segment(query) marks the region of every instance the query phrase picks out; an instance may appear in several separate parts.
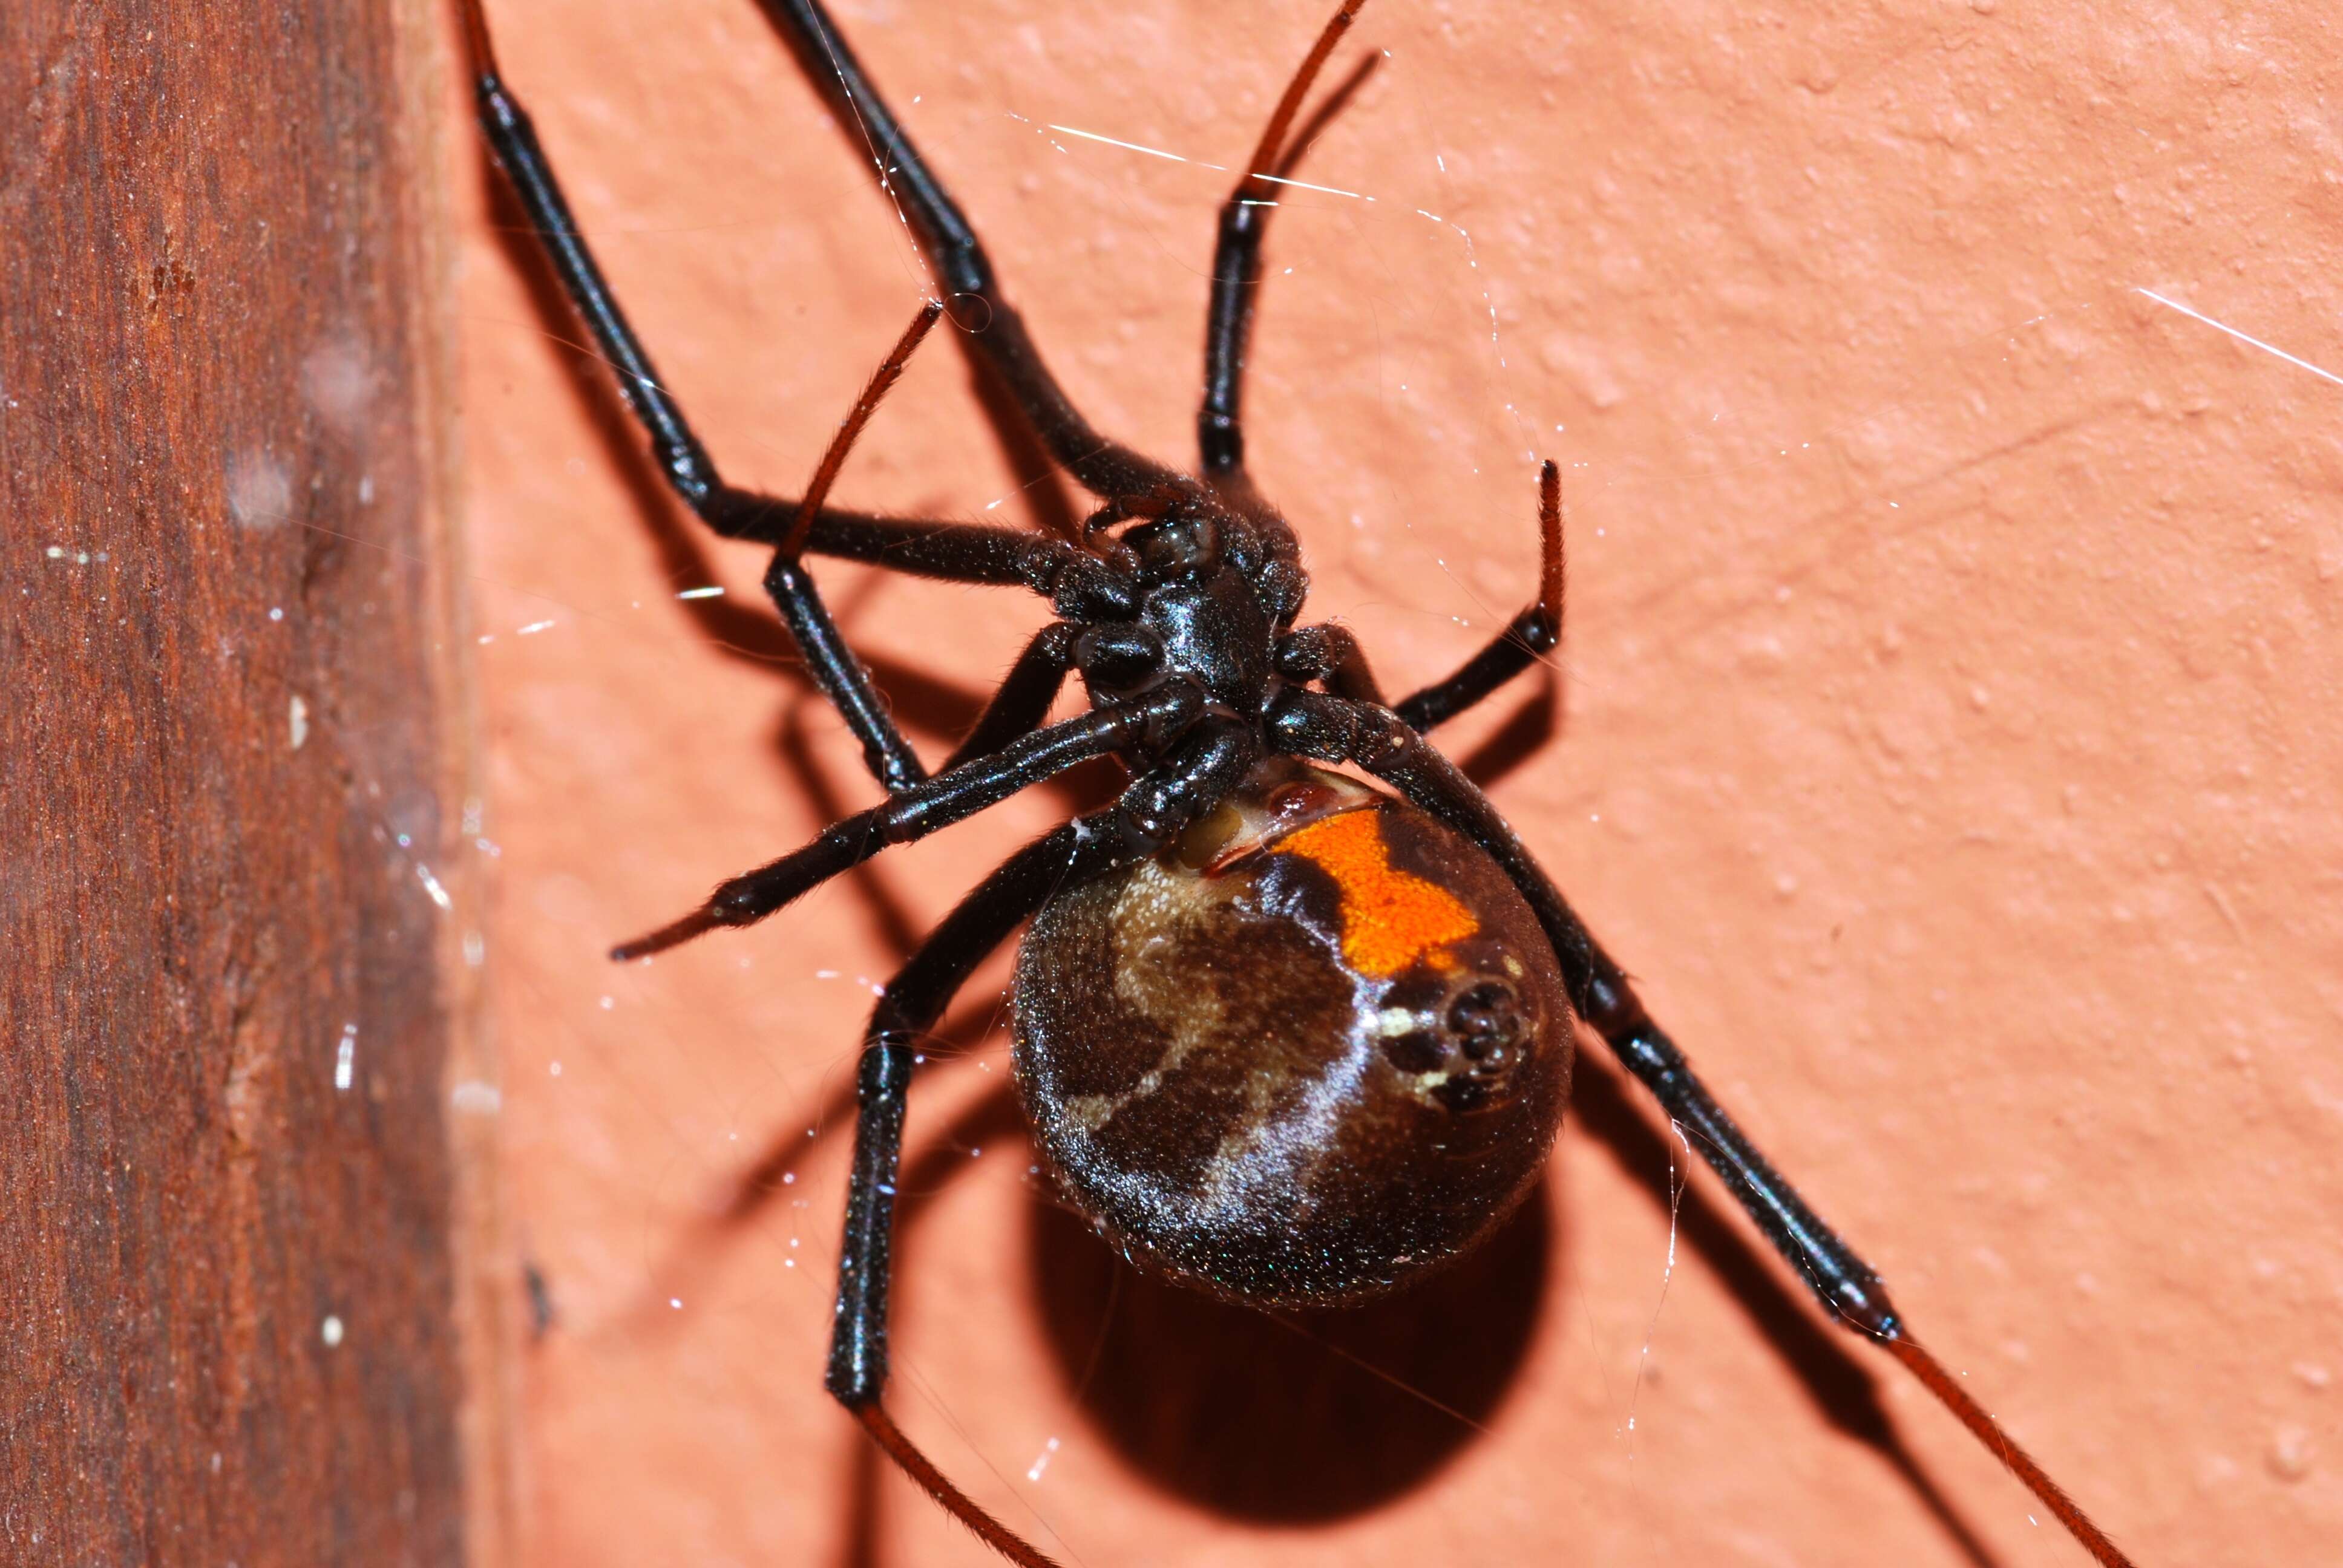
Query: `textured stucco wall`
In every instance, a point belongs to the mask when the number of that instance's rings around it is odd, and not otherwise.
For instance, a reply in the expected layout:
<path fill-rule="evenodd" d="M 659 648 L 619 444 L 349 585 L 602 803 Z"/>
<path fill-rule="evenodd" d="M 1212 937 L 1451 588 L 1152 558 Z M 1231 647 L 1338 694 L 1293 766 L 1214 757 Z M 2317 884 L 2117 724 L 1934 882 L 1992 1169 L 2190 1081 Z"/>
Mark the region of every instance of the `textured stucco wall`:
<path fill-rule="evenodd" d="M 1358 628 L 1395 688 L 1443 670 L 1526 595 L 1534 567 L 1533 451 L 1568 465 L 1573 598 L 1552 739 L 1495 748 L 1494 794 L 1765 1146 L 1885 1272 L 1918 1330 L 2145 1563 L 2324 1562 L 2343 1533 L 2343 386 L 2148 298 L 2147 290 L 2343 374 L 2343 45 L 2313 6 L 1884 5 L 1827 19 L 1723 4 L 1372 5 L 1350 45 L 1391 55 L 1312 156 L 1275 233 L 1252 386 L 1254 467 L 1310 547 L 1318 609 Z M 598 953 L 873 794 L 841 730 L 793 676 L 755 598 L 756 553 L 709 548 L 669 510 L 490 221 L 459 140 L 470 487 L 500 905 L 490 932 L 516 1247 L 544 1271 L 558 1321 L 522 1363 L 528 1562 L 980 1563 L 982 1553 L 866 1454 L 819 1388 L 844 1147 L 834 1120 L 873 981 L 986 866 L 1067 807 L 1049 791 L 879 864 L 757 931 L 619 972 Z M 1365 1379 L 1324 1342 L 1124 1290 L 1087 1415 L 1071 1396 L 1109 1292 L 1094 1257 L 1032 1221 L 1021 1140 L 994 1114 L 1005 1065 L 996 965 L 957 1015 L 975 1059 L 938 1067 L 915 1102 L 896 1409 L 1004 1517 L 1090 1564 L 1572 1561 L 1829 1565 L 2082 1561 L 1896 1370 L 1826 1332 L 1694 1171 L 1670 1266 L 1669 1137 L 1599 1076 L 1563 1141 L 1537 1231 L 1430 1309 L 1369 1326 L 1356 1352 L 1469 1413 L 1479 1430 Z M 907 236 L 751 5 L 508 0 L 494 8 L 507 62 L 662 368 L 735 476 L 791 489 L 926 286 Z M 868 1 L 842 21 L 971 214 L 1056 367 L 1102 426 L 1185 460 L 1212 210 L 1228 176 L 1046 129 L 1052 123 L 1219 164 L 1242 156 L 1320 7 Z M 1028 600 L 825 570 L 833 603 L 932 759 L 1041 616 Z M 912 512 L 1030 518 L 1028 497 L 940 337 L 873 427 L 840 494 Z M 695 1227 L 771 1140 L 794 1181 L 720 1242 Z M 1519 716 L 1534 686 L 1453 737 L 1464 755 Z"/>

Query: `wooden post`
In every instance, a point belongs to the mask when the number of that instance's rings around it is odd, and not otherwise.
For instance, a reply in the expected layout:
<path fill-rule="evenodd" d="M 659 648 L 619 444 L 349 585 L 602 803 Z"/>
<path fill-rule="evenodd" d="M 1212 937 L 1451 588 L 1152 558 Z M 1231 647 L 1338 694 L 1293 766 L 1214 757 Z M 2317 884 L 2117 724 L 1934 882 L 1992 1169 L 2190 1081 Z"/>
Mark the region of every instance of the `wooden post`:
<path fill-rule="evenodd" d="M 428 410 L 441 369 L 425 307 L 434 278 L 420 215 L 421 14 L 403 0 L 256 6 L 18 0 L 0 35 L 0 1559 L 54 1563 L 454 1563 L 464 1559 L 447 1061 L 458 1002 L 447 980 L 466 888 L 449 868 L 464 790 L 453 768 L 444 488 Z"/>

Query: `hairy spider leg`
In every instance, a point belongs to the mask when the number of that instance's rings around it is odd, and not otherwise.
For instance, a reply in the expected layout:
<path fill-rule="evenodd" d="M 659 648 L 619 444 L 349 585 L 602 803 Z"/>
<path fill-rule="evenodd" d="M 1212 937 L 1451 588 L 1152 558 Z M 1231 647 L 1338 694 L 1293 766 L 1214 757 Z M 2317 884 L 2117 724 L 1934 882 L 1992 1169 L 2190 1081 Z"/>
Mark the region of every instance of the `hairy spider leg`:
<path fill-rule="evenodd" d="M 699 908 L 669 924 L 612 949 L 610 958 L 622 962 L 656 954 L 716 929 L 741 927 L 759 921 L 814 888 L 875 856 L 890 845 L 916 841 L 1094 757 L 1176 739 L 1195 726 L 1204 710 L 1202 689 L 1190 681 L 1174 680 L 1128 704 L 1097 709 L 1021 737 L 996 751 L 894 792 L 883 803 L 836 821 L 802 848 L 719 884 Z"/>
<path fill-rule="evenodd" d="M 739 538 L 740 515 L 769 510 L 775 503 L 726 487 L 704 446 L 659 377 L 581 233 L 524 106 L 502 82 L 480 0 L 464 0 L 464 17 L 473 58 L 478 121 L 571 304 L 613 370 L 625 403 L 649 439 L 659 466 L 676 494 L 714 531 Z M 892 791 L 925 778 L 924 769 L 872 688 L 866 669 L 849 649 L 810 578 L 787 552 L 779 549 L 763 581 L 815 680 L 857 736 L 872 775 Z"/>
<path fill-rule="evenodd" d="M 975 586 L 1025 587 L 1054 601 L 1064 614 L 1084 604 L 1100 616 L 1127 615 L 1134 598 L 1122 579 L 1096 557 L 1062 539 L 986 525 L 881 518 L 824 506 L 812 519 L 802 544 L 806 553 L 861 561 L 915 577 Z M 729 536 L 778 545 L 793 519 L 797 503 L 735 491 L 743 507 L 732 518 Z"/>
<path fill-rule="evenodd" d="M 1085 488 L 1145 514 L 1200 492 L 1195 481 L 1098 433 L 1076 408 L 1042 360 L 1020 316 L 1001 294 L 990 263 L 974 230 L 871 84 L 826 12 L 815 0 L 765 0 L 766 10 L 784 25 L 810 77 L 849 127 L 856 127 L 877 167 L 881 188 L 898 201 L 947 289 L 975 301 L 981 308 L 960 315 L 970 338 L 1054 459 Z"/>
<path fill-rule="evenodd" d="M 1414 729 L 1423 732 L 1479 703 L 1560 645 L 1564 625 L 1566 564 L 1558 466 L 1550 459 L 1542 465 L 1540 478 L 1541 570 L 1537 597 L 1487 644 L 1448 678 L 1427 686 L 1394 705 L 1399 717 Z"/>
<path fill-rule="evenodd" d="M 1203 394 L 1197 418 L 1198 441 L 1205 477 L 1216 484 L 1244 482 L 1241 407 L 1245 355 L 1260 282 L 1262 244 L 1278 196 L 1272 181 L 1286 177 L 1315 134 L 1363 83 L 1376 63 L 1373 55 L 1361 64 L 1288 145 L 1287 135 L 1301 105 L 1329 56 L 1366 2 L 1346 0 L 1325 25 L 1282 94 L 1239 181 L 1221 209 L 1211 278 Z"/>
<path fill-rule="evenodd" d="M 869 1025 L 858 1069 L 858 1113 L 826 1387 L 867 1429 L 886 1453 L 940 1503 L 1001 1554 L 1025 1568 L 1051 1568 L 1051 1561 L 975 1504 L 896 1428 L 879 1404 L 887 1379 L 892 1226 L 903 1124 L 918 1037 L 931 1027 L 978 963 L 1063 886 L 1111 871 L 1158 850 L 1233 789 L 1262 754 L 1252 727 L 1229 719 L 1205 719 L 1157 769 L 1134 781 L 1113 805 L 1063 825 L 1011 857 L 953 910 L 884 990 Z"/>
<path fill-rule="evenodd" d="M 944 765 L 949 769 L 986 755 L 1040 728 L 1074 664 L 1077 641 L 1083 628 L 1073 622 L 1052 621 L 1030 640 L 988 702 L 973 728 Z"/>
<path fill-rule="evenodd" d="M 1444 757 L 1396 715 L 1326 694 L 1295 691 L 1272 713 L 1272 730 L 1278 749 L 1357 764 L 1489 852 L 1520 890 L 1548 936 L 1579 1012 L 1693 1141 L 1774 1249 L 1800 1274 L 1833 1320 L 1878 1343 L 1905 1366 L 2057 1518 L 2104 1568 L 2131 1568 L 2130 1561 L 2017 1443 L 1922 1348 L 1891 1302 L 1877 1274 L 1830 1228 L 1752 1142 L 1694 1073 L 1683 1052 L 1645 1010 L 1621 969 L 1598 943 L 1485 796 Z"/>
<path fill-rule="evenodd" d="M 941 1505 L 1002 1556 L 1027 1568 L 1054 1568 L 1051 1562 L 967 1497 L 894 1426 L 880 1403 L 889 1371 L 887 1323 L 896 1185 L 909 1088 L 920 1036 L 931 1029 L 978 964 L 1068 881 L 1112 869 L 1131 854 L 1103 824 L 1087 819 L 1066 823 L 1012 856 L 960 901 L 886 985 L 866 1030 L 858 1070 L 858 1111 L 826 1388 L 854 1413 L 890 1456 Z"/>

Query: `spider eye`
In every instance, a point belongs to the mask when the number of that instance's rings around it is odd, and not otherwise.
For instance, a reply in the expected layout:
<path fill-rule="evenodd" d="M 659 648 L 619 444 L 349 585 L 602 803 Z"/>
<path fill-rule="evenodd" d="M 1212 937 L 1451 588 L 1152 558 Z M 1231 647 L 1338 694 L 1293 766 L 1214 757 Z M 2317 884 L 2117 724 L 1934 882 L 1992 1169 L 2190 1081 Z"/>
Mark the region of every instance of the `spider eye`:
<path fill-rule="evenodd" d="M 1083 636 L 1077 650 L 1077 663 L 1086 681 L 1093 688 L 1124 691 L 1140 685 L 1160 670 L 1164 648 L 1156 631 L 1141 624 L 1093 628 Z"/>
<path fill-rule="evenodd" d="M 1209 515 L 1180 512 L 1133 532 L 1130 538 L 1139 553 L 1142 571 L 1151 578 L 1164 579 L 1197 575 L 1221 563 L 1221 543 L 1218 527 Z"/>

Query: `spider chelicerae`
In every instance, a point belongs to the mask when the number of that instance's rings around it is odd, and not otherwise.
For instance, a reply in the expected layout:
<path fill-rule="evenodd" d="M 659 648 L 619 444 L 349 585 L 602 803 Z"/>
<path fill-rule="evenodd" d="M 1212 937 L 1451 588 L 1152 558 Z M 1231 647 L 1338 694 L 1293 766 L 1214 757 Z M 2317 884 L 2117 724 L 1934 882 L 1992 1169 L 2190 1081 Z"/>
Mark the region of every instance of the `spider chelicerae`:
<path fill-rule="evenodd" d="M 1117 798 L 1016 852 L 965 898 L 884 988 L 860 1056 L 859 1109 L 827 1386 L 896 1463 L 1004 1557 L 1031 1565 L 1050 1561 L 971 1502 L 893 1424 L 883 1405 L 894 1190 L 915 1047 L 980 961 L 1030 921 L 1017 964 L 1015 1081 L 1040 1152 L 1067 1200 L 1134 1262 L 1220 1296 L 1257 1304 L 1342 1304 L 1396 1289 L 1479 1244 L 1536 1182 L 1566 1101 L 1576 1026 L 1597 1032 L 1681 1128 L 1830 1314 L 1903 1362 L 2107 1565 L 2127 1561 L 1917 1342 L 1874 1273 L 1747 1141 L 1489 800 L 1423 737 L 1531 668 L 1561 637 L 1565 562 L 1558 468 L 1539 472 L 1542 570 L 1533 602 L 1450 677 L 1388 703 L 1356 640 L 1335 624 L 1301 624 L 1308 584 L 1295 532 L 1247 477 L 1240 407 L 1246 342 L 1277 186 L 1301 146 L 1299 110 L 1364 0 L 1343 4 L 1294 75 L 1222 212 L 1212 278 L 1196 474 L 1155 462 L 1095 432 L 1048 371 L 967 221 L 910 142 L 816 0 L 771 5 L 833 107 L 861 130 L 972 343 L 1049 456 L 1101 505 L 1065 536 L 870 516 L 826 505 L 829 490 L 861 427 L 946 306 L 930 300 L 880 367 L 798 499 L 729 486 L 655 373 L 577 227 L 526 114 L 499 77 L 479 0 L 465 0 L 483 130 L 673 490 L 717 534 L 772 548 L 764 587 L 888 797 L 784 857 L 722 883 L 698 910 L 613 950 L 623 960 L 761 919 L 891 845 L 917 839 L 1094 758 L 1119 758 L 1131 776 Z M 1047 598 L 1057 618 L 1031 640 L 960 748 L 930 774 L 896 727 L 806 571 L 807 556 L 832 556 L 950 582 L 1024 588 Z M 1075 675 L 1091 710 L 1054 724 L 1047 715 Z"/>

